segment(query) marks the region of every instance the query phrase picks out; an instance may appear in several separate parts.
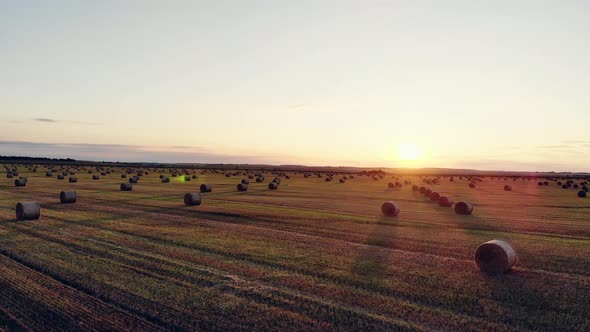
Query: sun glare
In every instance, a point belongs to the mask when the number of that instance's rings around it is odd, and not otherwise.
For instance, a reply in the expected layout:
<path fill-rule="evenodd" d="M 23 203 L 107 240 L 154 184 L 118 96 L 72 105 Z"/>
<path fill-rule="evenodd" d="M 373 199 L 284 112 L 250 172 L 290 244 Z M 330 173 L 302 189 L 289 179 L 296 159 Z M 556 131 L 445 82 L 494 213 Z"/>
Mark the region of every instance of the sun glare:
<path fill-rule="evenodd" d="M 422 152 L 421 148 L 417 145 L 412 143 L 401 143 L 398 148 L 398 158 L 404 161 L 413 161 L 417 160 L 422 156 Z"/>

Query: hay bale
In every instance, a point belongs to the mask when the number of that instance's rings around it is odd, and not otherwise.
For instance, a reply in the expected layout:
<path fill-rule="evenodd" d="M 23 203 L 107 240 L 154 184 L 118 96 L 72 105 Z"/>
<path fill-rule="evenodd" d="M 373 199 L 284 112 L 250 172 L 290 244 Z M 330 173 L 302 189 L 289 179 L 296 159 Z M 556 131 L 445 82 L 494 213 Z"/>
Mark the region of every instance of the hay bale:
<path fill-rule="evenodd" d="M 164 177 L 161 178 L 161 182 L 164 183 L 168 183 L 170 182 L 170 178 L 164 176 Z"/>
<path fill-rule="evenodd" d="M 580 190 L 577 194 L 579 198 L 586 198 L 587 194 L 587 192 L 583 190 Z"/>
<path fill-rule="evenodd" d="M 435 202 L 439 202 L 438 201 L 440 197 L 440 194 L 436 192 L 432 192 L 429 196 L 430 200 Z"/>
<path fill-rule="evenodd" d="M 130 184 L 134 184 L 138 183 L 139 178 L 135 176 L 131 178 L 129 178 L 129 182 Z"/>
<path fill-rule="evenodd" d="M 425 193 L 426 189 L 425 187 L 420 187 L 419 190 L 420 193 L 423 194 Z"/>
<path fill-rule="evenodd" d="M 60 203 L 65 204 L 76 203 L 77 197 L 76 192 L 74 191 L 61 191 L 60 194 Z"/>
<path fill-rule="evenodd" d="M 345 183 L 346 182 L 342 177 L 340 180 L 339 178 L 339 183 Z"/>
<path fill-rule="evenodd" d="M 264 177 L 257 177 L 256 180 L 257 183 L 262 183 L 264 181 Z"/>
<path fill-rule="evenodd" d="M 51 177 L 54 175 L 50 172 L 46 172 L 46 177 Z"/>
<path fill-rule="evenodd" d="M 242 179 L 241 183 L 244 184 L 248 185 L 250 183 L 249 180 L 245 179 Z"/>
<path fill-rule="evenodd" d="M 208 192 L 212 192 L 212 185 L 210 184 L 201 184 L 200 187 L 200 192 L 203 193 Z"/>
<path fill-rule="evenodd" d="M 506 242 L 501 240 L 492 240 L 479 245 L 475 254 L 475 261 L 480 270 L 483 272 L 494 274 L 504 273 L 509 270 L 515 265 L 517 258 L 516 253 L 512 246 Z"/>
<path fill-rule="evenodd" d="M 568 189 L 568 185 L 567 184 L 563 184 L 562 187 L 562 189 Z"/>
<path fill-rule="evenodd" d="M 59 174 L 57 177 L 58 180 L 64 180 L 65 179 L 64 175 Z"/>
<path fill-rule="evenodd" d="M 469 185 L 470 188 L 475 188 L 475 183 L 473 182 L 472 181 Z"/>
<path fill-rule="evenodd" d="M 121 183 L 120 188 L 121 191 L 132 191 L 133 186 L 132 185 L 131 183 Z"/>
<path fill-rule="evenodd" d="M 458 202 L 455 206 L 455 210 L 456 214 L 467 215 L 468 215 L 472 214 L 473 210 L 473 206 L 472 204 L 468 202 L 462 201 L 463 202 Z"/>
<path fill-rule="evenodd" d="M 10 179 L 13 178 L 14 175 L 12 174 L 14 173 L 8 172 L 6 176 L 6 177 Z"/>
<path fill-rule="evenodd" d="M 98 175 L 93 175 L 92 179 L 95 180 L 100 180 L 100 176 Z"/>
<path fill-rule="evenodd" d="M 419 187 L 417 185 L 413 185 L 412 187 L 412 191 L 419 191 Z"/>
<path fill-rule="evenodd" d="M 279 184 L 275 182 L 270 182 L 268 186 L 269 189 L 272 190 L 277 190 L 279 186 Z"/>
<path fill-rule="evenodd" d="M 451 207 L 453 203 L 452 199 L 449 199 L 451 198 L 445 196 L 441 196 L 440 198 L 439 196 L 438 202 L 439 206 L 444 207 Z"/>
<path fill-rule="evenodd" d="M 504 187 L 504 191 L 512 191 L 512 187 L 509 185 L 505 185 Z"/>
<path fill-rule="evenodd" d="M 77 177 L 69 177 L 69 183 L 76 183 L 77 181 Z"/>
<path fill-rule="evenodd" d="M 427 189 L 424 191 L 424 195 L 427 197 L 431 197 L 429 196 L 431 195 L 433 191 L 431 189 Z"/>
<path fill-rule="evenodd" d="M 121 174 L 121 178 L 127 178 L 127 174 Z"/>
<path fill-rule="evenodd" d="M 390 188 L 390 189 L 395 187 L 394 183 L 390 182 L 388 184 L 388 188 Z"/>
<path fill-rule="evenodd" d="M 23 179 L 16 179 L 14 182 L 16 187 L 25 187 L 27 183 L 27 181 Z"/>
<path fill-rule="evenodd" d="M 191 177 L 187 175 L 184 177 L 184 181 L 191 181 Z"/>
<path fill-rule="evenodd" d="M 16 211 L 16 220 L 32 220 L 40 218 L 40 207 L 39 203 L 35 202 L 18 202 L 15 209 Z"/>
<path fill-rule="evenodd" d="M 200 205 L 201 203 L 201 197 L 199 193 L 186 193 L 184 196 L 184 204 L 187 206 L 191 206 Z"/>
<path fill-rule="evenodd" d="M 400 212 L 400 207 L 399 203 L 392 201 L 387 201 L 382 204 L 381 210 L 384 216 L 389 217 L 393 217 L 397 216 Z"/>
<path fill-rule="evenodd" d="M 246 184 L 241 183 L 237 185 L 237 190 L 240 192 L 244 192 L 248 190 L 248 185 Z"/>

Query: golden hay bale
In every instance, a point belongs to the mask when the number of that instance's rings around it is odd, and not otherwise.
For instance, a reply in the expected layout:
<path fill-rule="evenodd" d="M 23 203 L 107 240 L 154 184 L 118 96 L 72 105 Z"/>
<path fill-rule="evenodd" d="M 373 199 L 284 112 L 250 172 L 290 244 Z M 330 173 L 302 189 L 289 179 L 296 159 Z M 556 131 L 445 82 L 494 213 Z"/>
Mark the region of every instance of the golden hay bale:
<path fill-rule="evenodd" d="M 505 185 L 504 188 L 505 191 L 512 191 L 512 186 L 508 185 Z"/>
<path fill-rule="evenodd" d="M 16 220 L 31 220 L 40 218 L 40 207 L 39 203 L 35 202 L 19 202 L 16 206 Z"/>
<path fill-rule="evenodd" d="M 243 183 L 241 183 L 237 185 L 237 190 L 241 192 L 244 192 L 248 190 L 248 185 Z"/>
<path fill-rule="evenodd" d="M 273 181 L 274 182 L 270 182 L 268 186 L 269 189 L 272 190 L 277 190 L 279 185 L 279 184 Z"/>
<path fill-rule="evenodd" d="M 77 181 L 77 177 L 69 177 L 69 183 L 76 183 Z"/>
<path fill-rule="evenodd" d="M 439 206 L 444 207 L 451 207 L 453 203 L 452 199 L 449 199 L 451 198 L 445 196 L 441 196 L 438 200 L 438 202 Z"/>
<path fill-rule="evenodd" d="M 400 212 L 400 207 L 399 203 L 392 201 L 386 201 L 388 202 L 384 202 L 381 208 L 383 215 L 389 217 L 393 217 L 397 216 Z"/>
<path fill-rule="evenodd" d="M 487 273 L 497 274 L 506 272 L 514 266 L 517 260 L 517 256 L 515 251 L 510 244 L 505 241 L 499 240 L 492 240 L 479 245 L 475 254 L 475 261 L 480 270 Z"/>

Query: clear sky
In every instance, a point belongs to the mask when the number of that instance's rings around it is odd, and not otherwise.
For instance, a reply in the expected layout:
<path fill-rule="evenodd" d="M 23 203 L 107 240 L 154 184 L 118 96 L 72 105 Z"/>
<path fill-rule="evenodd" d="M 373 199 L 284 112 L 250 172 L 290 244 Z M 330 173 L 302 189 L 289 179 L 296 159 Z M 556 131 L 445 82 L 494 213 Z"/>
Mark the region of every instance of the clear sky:
<path fill-rule="evenodd" d="M 403 167 L 451 167 L 512 170 L 557 170 L 590 171 L 590 2 L 586 1 L 245 1 L 0 1 L 0 154 L 35 155 L 103 160 L 226 162 Z"/>

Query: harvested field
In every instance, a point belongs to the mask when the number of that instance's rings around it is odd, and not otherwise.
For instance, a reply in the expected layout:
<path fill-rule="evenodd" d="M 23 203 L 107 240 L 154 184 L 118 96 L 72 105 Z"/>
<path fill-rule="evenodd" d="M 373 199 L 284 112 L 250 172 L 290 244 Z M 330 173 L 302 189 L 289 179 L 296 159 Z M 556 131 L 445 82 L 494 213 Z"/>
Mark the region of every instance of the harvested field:
<path fill-rule="evenodd" d="M 359 175 L 344 183 L 290 173 L 290 179 L 282 178 L 280 191 L 268 191 L 268 183 L 251 182 L 247 192 L 236 192 L 236 180 L 221 173 L 200 173 L 198 180 L 162 183 L 158 172 L 152 171 L 135 184 L 132 191 L 120 191 L 122 168 L 96 181 L 81 176 L 76 184 L 57 180 L 40 172 L 20 171 L 28 178 L 27 187 L 18 187 L 2 173 L 0 179 L 0 330 L 67 330 L 354 330 L 363 331 L 420 330 L 590 330 L 590 219 L 590 200 L 577 198 L 577 189 L 562 190 L 560 186 L 538 186 L 540 180 L 511 182 L 512 192 L 503 191 L 504 179 L 484 179 L 471 189 L 467 178 L 430 185 L 430 189 L 457 202 L 466 200 L 475 206 L 473 215 L 458 215 L 408 187 L 393 191 L 386 189 L 388 180 Z M 512 244 L 519 258 L 514 268 L 504 275 L 486 275 L 477 268 L 473 258 L 479 245 L 493 239 L 506 239 Z M 18 201 L 35 201 L 41 204 L 43 214 L 39 220 L 15 221 L 14 208 Z M 183 197 L 186 192 L 199 192 L 201 182 L 213 185 L 215 192 L 203 192 L 201 206 L 184 206 Z M 384 201 L 397 201 L 402 210 L 396 218 L 384 218 L 380 207 Z M 61 204 L 56 191 L 76 190 L 77 204 Z M 423 182 L 419 177 L 405 177 L 414 184 Z"/>

